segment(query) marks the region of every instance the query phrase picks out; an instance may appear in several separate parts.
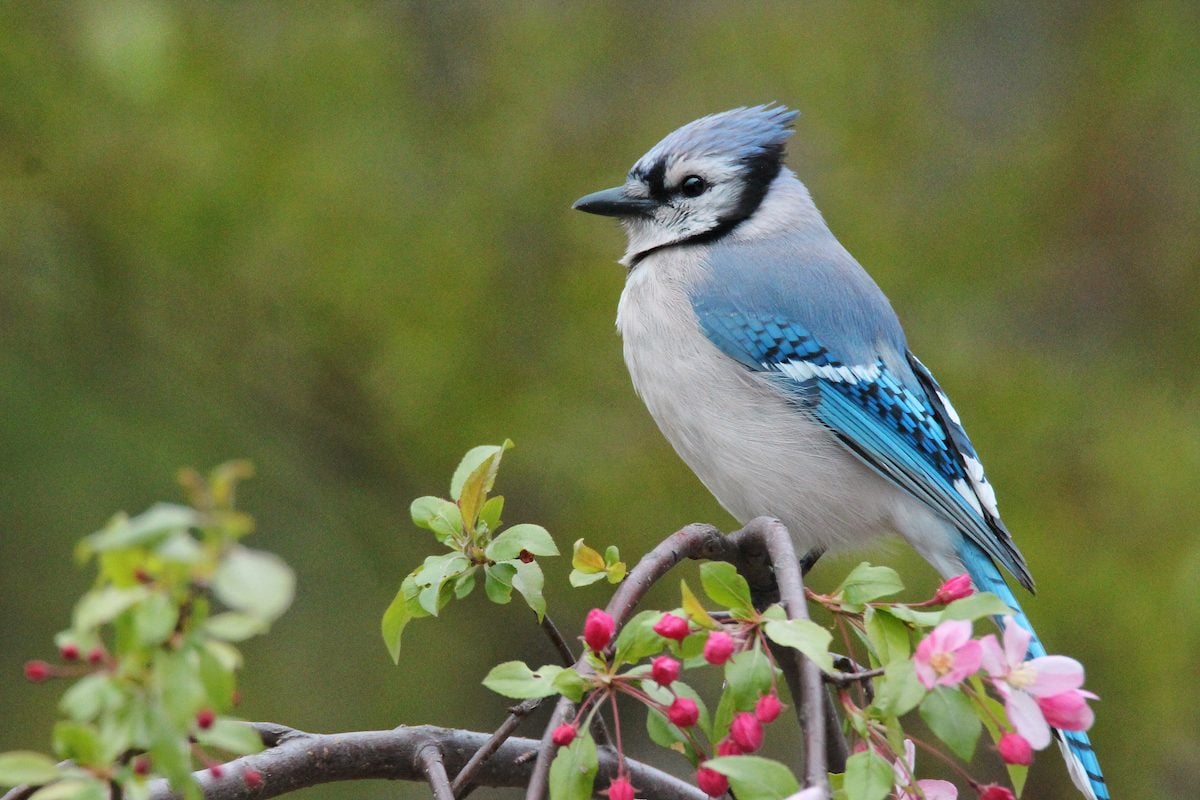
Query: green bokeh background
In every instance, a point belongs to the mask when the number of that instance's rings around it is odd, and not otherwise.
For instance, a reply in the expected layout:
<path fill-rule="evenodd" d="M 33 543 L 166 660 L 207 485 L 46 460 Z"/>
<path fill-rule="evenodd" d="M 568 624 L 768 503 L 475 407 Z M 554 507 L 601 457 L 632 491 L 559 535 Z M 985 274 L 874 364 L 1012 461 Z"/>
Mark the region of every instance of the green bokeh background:
<path fill-rule="evenodd" d="M 298 601 L 268 637 L 247 646 L 244 714 L 326 732 L 426 722 L 488 730 L 503 717 L 503 702 L 478 686 L 489 665 L 512 658 L 552 660 L 526 609 L 470 600 L 409 628 L 401 670 L 389 665 L 377 623 L 404 573 L 434 548 L 407 520 L 412 497 L 444 491 L 457 458 L 471 445 L 515 439 L 498 487 L 509 499 L 506 520 L 544 523 L 565 548 L 580 535 L 633 556 L 687 521 L 731 522 L 668 448 L 630 388 L 613 328 L 623 238 L 616 225 L 569 211 L 575 197 L 612 184 L 665 132 L 704 113 L 775 99 L 802 110 L 789 158 L 840 237 L 889 293 L 918 352 L 953 397 L 998 488 L 1002 507 L 1041 587 L 1026 606 L 1052 649 L 1081 658 L 1100 701 L 1094 736 L 1117 798 L 1192 798 L 1200 781 L 1200 516 L 1194 495 L 1200 459 L 1200 278 L 1200 13 L 1194 3 L 936 4 L 600 4 L 156 3 L 81 2 L 0 5 L 0 676 L 0 749 L 47 746 L 59 688 L 24 684 L 21 663 L 46 655 L 89 576 L 70 562 L 72 543 L 120 508 L 136 513 L 158 498 L 175 498 L 174 470 L 245 456 L 259 467 L 241 502 L 261 523 L 256 545 L 281 553 L 299 572 Z M 563 559 L 545 561 L 552 614 L 573 631 L 604 589 L 568 590 Z M 1028 797 L 1070 797 L 1064 771 L 1052 752 L 1034 767 Z M 304 797 L 425 797 L 424 787 L 365 784 L 309 790 Z M 931 571 L 900 546 L 869 554 L 904 571 L 917 598 L 935 584 Z M 813 582 L 828 588 L 856 561 L 848 557 L 820 564 Z"/>

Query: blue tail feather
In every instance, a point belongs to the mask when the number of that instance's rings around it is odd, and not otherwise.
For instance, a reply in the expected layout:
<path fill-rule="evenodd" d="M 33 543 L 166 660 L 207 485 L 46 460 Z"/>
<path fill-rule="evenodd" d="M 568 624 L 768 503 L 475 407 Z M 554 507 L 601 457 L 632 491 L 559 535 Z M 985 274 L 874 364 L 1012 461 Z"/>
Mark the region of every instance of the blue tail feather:
<path fill-rule="evenodd" d="M 977 590 L 990 592 L 1000 597 L 1013 611 L 1013 619 L 1031 634 L 1028 657 L 1033 658 L 1045 656 L 1047 652 L 1015 596 L 1005 581 L 999 569 L 988 555 L 967 537 L 963 537 L 957 553 Z M 1073 731 L 1063 731 L 1055 729 L 1054 733 L 1059 742 L 1070 774 L 1075 784 L 1089 800 L 1110 800 L 1110 795 L 1096 755 L 1086 733 Z"/>

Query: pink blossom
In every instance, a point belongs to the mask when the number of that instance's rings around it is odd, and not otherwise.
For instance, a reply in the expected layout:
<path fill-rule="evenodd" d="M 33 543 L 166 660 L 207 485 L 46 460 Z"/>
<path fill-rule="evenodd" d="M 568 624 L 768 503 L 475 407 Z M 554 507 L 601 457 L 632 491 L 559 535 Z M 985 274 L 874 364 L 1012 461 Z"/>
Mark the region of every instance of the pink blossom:
<path fill-rule="evenodd" d="M 897 759 L 893 764 L 896 800 L 918 800 L 911 791 L 915 766 L 915 747 L 911 739 L 906 739 L 904 743 L 904 754 L 902 759 Z M 957 787 L 948 781 L 932 779 L 914 781 L 926 800 L 957 800 L 958 794 Z"/>
<path fill-rule="evenodd" d="M 936 685 L 954 686 L 977 671 L 981 665 L 982 651 L 980 642 L 971 639 L 971 622 L 963 620 L 951 620 L 938 625 L 918 644 L 915 655 L 915 665 L 918 678 L 925 687 L 931 689 Z"/>
<path fill-rule="evenodd" d="M 941 604 L 946 604 L 969 596 L 975 592 L 968 574 L 961 574 L 945 581 L 937 590 L 934 597 L 934 601 Z"/>
<path fill-rule="evenodd" d="M 1051 741 L 1051 725 L 1068 730 L 1085 730 L 1092 724 L 1093 715 L 1085 700 L 1096 698 L 1091 693 L 1080 690 L 1084 677 L 1083 667 L 1074 659 L 1063 656 L 1043 656 L 1026 660 L 1031 634 L 1011 617 L 1004 619 L 1003 645 L 991 634 L 982 640 L 983 664 L 996 689 L 1005 701 L 1006 712 L 1014 728 L 1036 751 L 1045 748 Z"/>

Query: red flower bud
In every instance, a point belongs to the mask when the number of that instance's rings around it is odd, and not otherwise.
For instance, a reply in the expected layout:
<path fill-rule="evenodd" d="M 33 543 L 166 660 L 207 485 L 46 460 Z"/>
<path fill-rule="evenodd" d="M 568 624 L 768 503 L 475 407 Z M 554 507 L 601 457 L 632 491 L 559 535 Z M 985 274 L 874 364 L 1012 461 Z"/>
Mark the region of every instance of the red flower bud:
<path fill-rule="evenodd" d="M 601 609 L 592 609 L 585 620 L 583 638 L 588 647 L 593 651 L 601 651 L 610 643 L 615 629 L 615 623 L 612 617 Z"/>
<path fill-rule="evenodd" d="M 933 598 L 936 603 L 947 604 L 971 595 L 974 591 L 969 575 L 964 573 L 946 580 L 937 590 Z"/>
<path fill-rule="evenodd" d="M 557 746 L 567 746 L 574 740 L 577 734 L 577 728 L 573 725 L 564 723 L 555 728 L 552 734 L 552 741 Z"/>
<path fill-rule="evenodd" d="M 247 767 L 243 772 L 242 776 L 245 784 L 248 788 L 253 789 L 257 788 L 263 784 L 263 776 L 259 771 L 253 768 Z"/>
<path fill-rule="evenodd" d="M 658 623 L 653 626 L 653 631 L 663 638 L 669 639 L 677 641 L 682 641 L 689 633 L 689 625 L 687 620 L 669 613 L 663 616 Z"/>
<path fill-rule="evenodd" d="M 690 727 L 698 722 L 699 712 L 697 705 L 693 700 L 678 696 L 667 710 L 667 717 L 672 723 L 681 728 Z"/>
<path fill-rule="evenodd" d="M 681 665 L 679 661 L 669 656 L 663 655 L 652 660 L 651 676 L 655 682 L 662 686 L 668 686 L 680 677 Z"/>
<path fill-rule="evenodd" d="M 60 655 L 63 660 L 68 661 L 75 661 L 79 659 L 80 653 L 78 646 L 73 643 L 66 643 L 60 649 Z"/>
<path fill-rule="evenodd" d="M 1008 764 L 1029 766 L 1033 760 L 1033 751 L 1029 742 L 1018 733 L 1011 732 L 1003 735 L 998 743 L 998 750 L 1003 760 Z"/>
<path fill-rule="evenodd" d="M 1015 800 L 1013 793 L 1007 788 L 1003 786 L 993 784 L 979 787 L 980 796 L 980 800 Z"/>
<path fill-rule="evenodd" d="M 609 800 L 635 800 L 635 789 L 627 778 L 621 776 L 612 780 L 608 787 L 607 794 Z"/>
<path fill-rule="evenodd" d="M 710 768 L 701 766 L 697 769 L 696 778 L 697 786 L 707 795 L 714 798 L 724 795 L 729 789 L 729 784 L 726 776 Z"/>
<path fill-rule="evenodd" d="M 222 764 L 214 762 L 209 767 L 209 771 L 212 777 L 218 779 L 223 776 L 224 772 Z"/>
<path fill-rule="evenodd" d="M 38 660 L 30 660 L 24 666 L 24 674 L 26 679 L 32 682 L 39 683 L 48 680 L 52 675 L 52 669 L 51 665 L 44 661 Z"/>
<path fill-rule="evenodd" d="M 143 754 L 134 758 L 132 762 L 132 768 L 134 773 L 139 776 L 145 776 L 149 774 L 151 765 L 150 756 Z"/>
<path fill-rule="evenodd" d="M 710 634 L 703 648 L 703 655 L 706 661 L 713 665 L 721 665 L 727 662 L 733 655 L 735 648 L 735 643 L 732 637 L 722 631 L 717 631 Z"/>
<path fill-rule="evenodd" d="M 775 694 L 768 694 L 759 698 L 756 704 L 755 711 L 755 716 L 761 723 L 768 724 L 774 721 L 782 712 L 783 706 Z"/>
<path fill-rule="evenodd" d="M 732 739 L 727 737 L 718 743 L 716 750 L 718 756 L 732 756 L 743 755 L 745 751 Z"/>
<path fill-rule="evenodd" d="M 762 746 L 764 735 L 763 727 L 754 714 L 747 712 L 739 712 L 733 719 L 730 730 L 730 738 L 746 753 L 754 752 Z"/>
<path fill-rule="evenodd" d="M 215 721 L 216 715 L 212 709 L 206 708 L 198 711 L 195 716 L 196 724 L 200 729 L 205 730 L 211 728 Z"/>
<path fill-rule="evenodd" d="M 102 646 L 96 646 L 89 651 L 87 655 L 87 661 L 91 664 L 96 665 L 101 663 L 105 657 L 105 652 Z"/>

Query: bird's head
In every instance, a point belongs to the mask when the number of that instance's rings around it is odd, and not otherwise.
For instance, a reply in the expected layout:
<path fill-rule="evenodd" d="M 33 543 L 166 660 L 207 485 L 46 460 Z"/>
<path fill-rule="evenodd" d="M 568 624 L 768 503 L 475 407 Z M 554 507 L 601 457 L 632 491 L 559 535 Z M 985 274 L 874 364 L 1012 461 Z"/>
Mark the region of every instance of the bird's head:
<path fill-rule="evenodd" d="M 573 207 L 581 211 L 620 218 L 630 239 L 625 262 L 631 266 L 653 250 L 677 244 L 716 240 L 736 227 L 755 212 L 781 168 L 785 142 L 797 113 L 784 107 L 764 105 L 748 108 L 740 108 L 700 118 L 672 132 L 636 162 L 623 185 L 593 193 L 577 200 Z"/>

